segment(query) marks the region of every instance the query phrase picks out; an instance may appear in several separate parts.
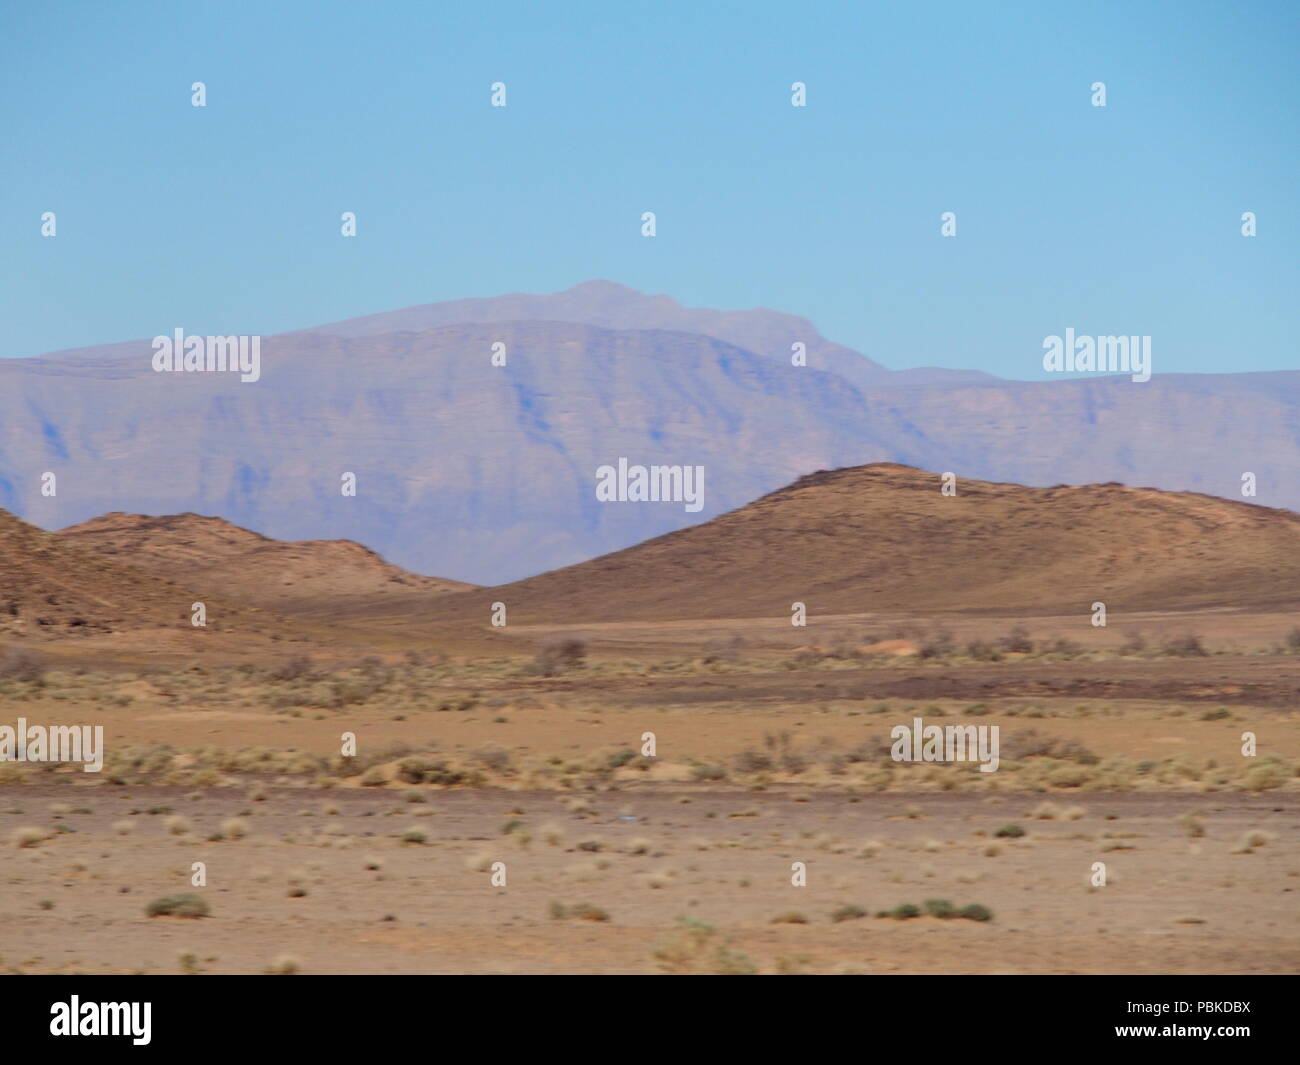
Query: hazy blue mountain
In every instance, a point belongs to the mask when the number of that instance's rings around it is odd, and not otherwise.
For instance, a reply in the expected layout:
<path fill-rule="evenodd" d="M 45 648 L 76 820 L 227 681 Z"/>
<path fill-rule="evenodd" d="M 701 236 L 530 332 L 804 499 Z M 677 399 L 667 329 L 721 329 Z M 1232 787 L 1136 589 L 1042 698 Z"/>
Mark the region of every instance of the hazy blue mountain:
<path fill-rule="evenodd" d="M 154 373 L 148 340 L 0 362 L 0 506 L 50 530 L 109 512 L 213 514 L 278 539 L 353 539 L 418 572 L 490 585 L 602 554 L 715 516 L 817 470 L 888 460 L 969 477 L 1037 485 L 1107 481 L 1198 491 L 1239 499 L 1242 473 L 1257 475 L 1258 503 L 1300 509 L 1300 372 L 1157 376 L 1143 385 L 1115 377 L 1038 383 L 898 375 L 819 337 L 808 323 L 771 312 L 698 312 L 601 282 L 548 297 L 517 297 L 434 305 L 263 339 L 261 381 L 242 384 L 234 373 Z M 679 503 L 598 503 L 595 470 L 622 457 L 633 463 L 705 466 L 704 507 L 691 514 Z M 789 345 L 794 334 L 808 344 L 810 366 L 790 366 Z M 41 496 L 41 474 L 57 474 L 56 497 Z M 339 492 L 346 471 L 358 476 L 355 499 Z M 507 366 L 490 365 L 492 344 L 506 344 Z M 617 326 L 561 320 L 560 314 L 611 319 Z"/>

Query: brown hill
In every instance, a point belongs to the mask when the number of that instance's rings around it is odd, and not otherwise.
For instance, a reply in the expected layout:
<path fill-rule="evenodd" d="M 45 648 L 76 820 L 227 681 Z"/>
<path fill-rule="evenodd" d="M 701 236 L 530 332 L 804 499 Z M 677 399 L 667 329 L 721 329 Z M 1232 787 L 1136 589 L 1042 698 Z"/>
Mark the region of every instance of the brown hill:
<path fill-rule="evenodd" d="M 355 608 L 359 603 L 416 597 L 422 600 L 474 587 L 466 583 L 411 574 L 389 563 L 367 548 L 351 540 L 276 541 L 219 518 L 189 513 L 156 517 L 115 512 L 60 530 L 59 536 L 84 551 L 194 589 L 217 591 L 227 601 L 255 606 L 282 614 L 328 616 L 344 602 Z"/>
<path fill-rule="evenodd" d="M 1203 495 L 1105 484 L 1035 488 L 959 479 L 955 497 L 941 495 L 939 475 L 896 464 L 881 463 L 816 473 L 718 518 L 593 560 L 500 587 L 451 597 L 432 607 L 435 613 L 487 619 L 489 601 L 506 602 L 510 621 L 580 623 L 597 621 L 789 616 L 792 602 L 805 602 L 809 614 L 877 612 L 1089 615 L 1093 602 L 1105 601 L 1113 625 L 1116 613 L 1162 609 L 1281 607 L 1300 603 L 1300 515 Z"/>
<path fill-rule="evenodd" d="M 104 636 L 164 628 L 191 640 L 236 627 L 253 634 L 273 624 L 273 619 L 259 611 L 218 605 L 187 589 L 126 565 L 83 551 L 65 538 L 28 524 L 0 509 L 0 636 L 47 638 Z M 208 628 L 199 630 L 190 625 L 192 602 L 203 600 L 209 611 Z"/>

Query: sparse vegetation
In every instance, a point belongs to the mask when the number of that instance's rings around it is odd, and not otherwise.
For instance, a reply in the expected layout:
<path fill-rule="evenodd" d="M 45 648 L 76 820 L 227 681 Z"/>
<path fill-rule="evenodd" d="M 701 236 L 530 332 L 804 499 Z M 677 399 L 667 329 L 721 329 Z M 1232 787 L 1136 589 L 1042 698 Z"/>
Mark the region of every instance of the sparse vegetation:
<path fill-rule="evenodd" d="M 548 915 L 553 919 L 560 920 L 569 919 L 601 923 L 610 921 L 610 915 L 603 908 L 584 902 L 568 906 L 557 901 L 553 901 L 548 904 Z"/>
<path fill-rule="evenodd" d="M 21 826 L 12 830 L 10 838 L 13 844 L 19 848 L 29 848 L 37 846 L 49 838 L 51 834 L 45 829 L 34 826 Z"/>
<path fill-rule="evenodd" d="M 1162 646 L 1163 653 L 1170 656 L 1181 657 L 1189 657 L 1204 656 L 1209 653 L 1204 646 L 1199 635 L 1191 633 L 1168 639 Z"/>
<path fill-rule="evenodd" d="M 575 636 L 553 636 L 543 641 L 537 650 L 534 663 L 536 671 L 545 676 L 553 676 L 579 668 L 584 664 L 587 652 L 587 645 L 585 641 Z"/>
<path fill-rule="evenodd" d="M 174 916 L 186 918 L 200 918 L 210 915 L 210 908 L 205 899 L 194 893 L 181 893 L 161 897 L 150 902 L 146 908 L 146 914 L 151 917 L 162 916 Z"/>
<path fill-rule="evenodd" d="M 753 975 L 758 973 L 758 966 L 746 955 L 731 949 L 729 940 L 719 934 L 713 925 L 691 918 L 681 918 L 677 933 L 656 947 L 652 956 L 662 972 L 680 975 Z"/>
<path fill-rule="evenodd" d="M 26 683 L 39 683 L 44 679 L 46 668 L 41 657 L 29 649 L 18 647 L 9 647 L 0 652 L 0 677 Z"/>

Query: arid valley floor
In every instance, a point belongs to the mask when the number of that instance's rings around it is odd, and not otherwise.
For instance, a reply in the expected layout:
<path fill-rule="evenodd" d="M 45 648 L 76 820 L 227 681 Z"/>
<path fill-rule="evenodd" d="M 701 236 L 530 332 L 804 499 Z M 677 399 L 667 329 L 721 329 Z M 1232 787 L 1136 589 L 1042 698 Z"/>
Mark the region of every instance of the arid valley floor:
<path fill-rule="evenodd" d="M 358 553 L 355 573 L 329 548 L 347 593 L 320 588 L 281 602 L 247 555 L 220 587 L 182 588 L 183 574 L 148 572 L 179 553 L 156 549 L 175 529 L 115 518 L 106 553 L 13 522 L 5 529 L 11 609 L 0 642 L 0 724 L 102 724 L 105 765 L 0 764 L 0 970 L 19 973 L 1288 973 L 1300 963 L 1300 630 L 1293 599 L 1298 563 L 1240 532 L 1238 505 L 1150 492 L 1161 508 L 1218 508 L 1242 563 L 1224 589 L 1186 579 L 1171 551 L 1143 597 L 1113 608 L 1105 628 L 1091 624 L 1092 585 L 1051 588 L 1080 608 L 1051 614 L 1024 609 L 1046 586 L 979 611 L 972 600 L 925 613 L 817 611 L 811 594 L 806 628 L 790 625 L 788 574 L 772 562 L 773 610 L 725 612 L 756 593 L 751 581 L 709 616 L 656 617 L 657 601 L 628 588 L 629 617 L 612 621 L 618 599 L 592 599 L 590 624 L 546 588 L 427 588 Z M 894 761 L 889 730 L 914 720 L 1000 728 L 1000 767 Z M 296 566 L 319 575 L 314 546 L 249 542 L 292 593 Z M 205 915 L 147 914 L 159 899 L 189 894 Z M 916 551 L 909 579 L 934 599 L 944 584 Z M 488 623 L 493 601 L 540 603 L 499 629 Z M 1183 542 L 1192 561 L 1216 551 L 1214 521 L 1201 515 L 1202 538 Z M 1294 515 L 1256 510 L 1273 535 L 1294 536 Z M 209 626 L 188 624 L 191 600 L 208 597 Z M 215 552 L 197 518 L 182 541 Z M 370 565 L 383 577 L 373 595 L 359 576 Z M 1125 543 L 1141 544 L 1143 529 L 1129 520 Z M 344 734 L 356 736 L 356 756 L 341 755 Z M 645 546 L 670 554 L 673 536 Z M 670 583 L 680 562 L 655 574 Z"/>
<path fill-rule="evenodd" d="M 376 661 L 283 679 L 297 666 L 196 666 L 171 671 L 47 672 L 42 686 L 10 679 L 2 685 L 6 719 L 107 722 L 109 757 L 103 772 L 9 766 L 1 792 L 6 970 L 24 972 L 255 972 L 286 963 L 307 972 L 1288 972 L 1300 957 L 1300 808 L 1296 788 L 1300 719 L 1288 698 L 1300 675 L 1300 655 L 1234 651 L 1186 658 L 1099 650 L 1071 657 L 1029 653 L 990 663 L 900 655 L 821 658 L 732 645 L 719 658 L 599 659 L 547 678 L 527 658 L 421 664 Z M 897 765 L 889 759 L 888 727 L 915 717 L 1000 725 L 1004 763 L 987 778 L 968 765 Z M 934 899 L 988 907 L 988 921 L 877 915 Z M 192 891 L 209 901 L 209 917 L 146 917 L 153 898 Z M 1207 644 L 1230 641 L 1235 618 L 1200 626 Z M 359 755 L 349 764 L 336 756 L 343 731 L 358 735 Z M 1240 735 L 1257 733 L 1261 754 L 1243 759 Z M 190 887 L 194 861 L 206 863 L 207 887 Z M 806 863 L 807 886 L 791 886 L 792 862 Z M 654 732 L 658 757 L 640 757 L 644 733 Z M 505 863 L 506 887 L 491 886 L 493 862 Z M 1106 863 L 1107 885 L 1093 887 L 1094 862 Z"/>

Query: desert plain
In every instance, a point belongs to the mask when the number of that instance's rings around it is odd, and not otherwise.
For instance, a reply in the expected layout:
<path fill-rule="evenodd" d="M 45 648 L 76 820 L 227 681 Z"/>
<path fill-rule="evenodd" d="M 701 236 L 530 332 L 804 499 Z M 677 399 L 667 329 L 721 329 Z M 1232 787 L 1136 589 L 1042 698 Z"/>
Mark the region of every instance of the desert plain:
<path fill-rule="evenodd" d="M 1017 541 L 1025 522 L 1004 509 L 1032 490 L 975 484 L 961 525 L 971 563 L 945 556 L 923 516 L 943 506 L 927 475 L 887 466 L 850 471 L 852 492 L 823 475 L 717 521 L 517 585 L 483 589 L 404 574 L 355 545 L 278 544 L 211 518 L 145 519 L 119 515 L 53 535 L 8 518 L 0 721 L 104 727 L 104 767 L 12 762 L 0 765 L 0 967 L 11 973 L 597 973 L 602 974 L 1285 973 L 1300 960 L 1300 649 L 1295 515 L 1190 495 L 1098 486 L 1032 499 L 1038 531 L 1152 555 L 1140 567 L 1036 557 Z M 999 765 L 895 760 L 891 729 L 923 722 L 998 729 Z M 816 523 L 860 502 L 875 534 L 860 543 L 864 576 L 844 575 L 844 557 L 817 549 Z M 801 550 L 778 550 L 764 539 L 787 525 L 809 535 Z M 1182 521 L 1178 550 L 1157 551 L 1159 536 Z M 207 626 L 190 624 L 193 601 L 205 601 Z M 1111 603 L 1105 626 L 1095 624 L 1097 601 Z"/>

